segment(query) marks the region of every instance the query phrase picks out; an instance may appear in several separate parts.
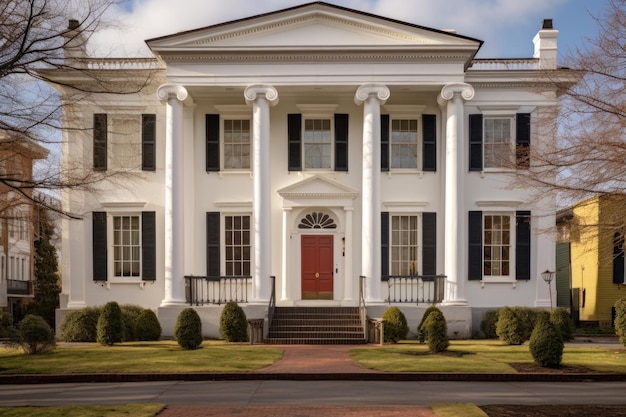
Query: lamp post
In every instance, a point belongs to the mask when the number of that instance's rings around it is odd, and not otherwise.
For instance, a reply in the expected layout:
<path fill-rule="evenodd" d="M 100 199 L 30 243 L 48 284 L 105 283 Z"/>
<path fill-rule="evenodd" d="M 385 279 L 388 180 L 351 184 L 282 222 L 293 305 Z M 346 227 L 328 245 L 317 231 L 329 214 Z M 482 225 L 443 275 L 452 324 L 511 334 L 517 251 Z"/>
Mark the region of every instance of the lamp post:
<path fill-rule="evenodd" d="M 551 282 L 553 281 L 555 274 L 555 272 L 547 269 L 547 270 L 541 273 L 542 277 L 544 281 L 548 286 L 549 290 L 550 304 L 550 308 L 552 312 L 552 307 Z"/>

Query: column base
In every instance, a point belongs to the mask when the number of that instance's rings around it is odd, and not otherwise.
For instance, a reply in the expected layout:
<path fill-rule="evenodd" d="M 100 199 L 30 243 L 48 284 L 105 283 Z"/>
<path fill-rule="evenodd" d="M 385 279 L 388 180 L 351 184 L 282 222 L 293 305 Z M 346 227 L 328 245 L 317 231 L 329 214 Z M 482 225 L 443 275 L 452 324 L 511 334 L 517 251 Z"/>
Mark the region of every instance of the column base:
<path fill-rule="evenodd" d="M 458 299 L 456 300 L 445 300 L 440 304 L 443 306 L 468 306 L 469 304 L 469 302 L 467 300 L 463 299 Z"/>
<path fill-rule="evenodd" d="M 165 299 L 161 301 L 160 307 L 173 307 L 190 306 L 190 305 L 186 300 L 178 299 Z"/>

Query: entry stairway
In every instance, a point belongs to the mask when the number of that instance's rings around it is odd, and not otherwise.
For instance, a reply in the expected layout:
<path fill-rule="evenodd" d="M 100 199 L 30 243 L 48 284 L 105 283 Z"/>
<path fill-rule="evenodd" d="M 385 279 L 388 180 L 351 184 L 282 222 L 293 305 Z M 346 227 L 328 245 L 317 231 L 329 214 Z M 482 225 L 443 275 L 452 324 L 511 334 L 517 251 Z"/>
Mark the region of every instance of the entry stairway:
<path fill-rule="evenodd" d="M 366 341 L 358 307 L 276 307 L 271 322 L 266 343 L 271 344 L 365 344 Z"/>

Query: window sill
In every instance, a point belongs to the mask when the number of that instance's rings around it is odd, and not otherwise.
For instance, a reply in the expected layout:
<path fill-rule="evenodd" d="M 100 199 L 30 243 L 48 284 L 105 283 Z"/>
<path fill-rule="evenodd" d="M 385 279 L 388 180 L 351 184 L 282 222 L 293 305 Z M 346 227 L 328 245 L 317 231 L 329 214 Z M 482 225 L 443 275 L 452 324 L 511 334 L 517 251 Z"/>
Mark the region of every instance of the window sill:
<path fill-rule="evenodd" d="M 222 170 L 218 171 L 218 176 L 221 178 L 225 176 L 248 176 L 251 178 L 253 177 L 253 173 L 252 170 Z"/>
<path fill-rule="evenodd" d="M 415 169 L 408 169 L 404 170 L 398 169 L 393 169 L 395 170 L 390 170 L 386 172 L 388 178 L 390 178 L 396 175 L 406 176 L 410 175 L 413 176 L 417 176 L 421 179 L 424 175 L 424 171 Z"/>
<path fill-rule="evenodd" d="M 484 288 L 486 284 L 508 284 L 512 285 L 512 288 L 516 289 L 517 280 L 509 278 L 494 278 L 492 279 L 484 279 L 480 281 L 481 287 L 482 288 Z"/>
<path fill-rule="evenodd" d="M 140 279 L 131 279 L 133 280 L 126 279 L 122 279 L 112 278 L 105 282 L 101 282 L 95 281 L 95 282 L 108 289 L 110 289 L 112 285 L 116 285 L 120 284 L 127 285 L 129 284 L 134 285 L 138 285 L 141 289 L 145 289 L 146 283 L 152 283 L 155 281 L 144 281 Z"/>

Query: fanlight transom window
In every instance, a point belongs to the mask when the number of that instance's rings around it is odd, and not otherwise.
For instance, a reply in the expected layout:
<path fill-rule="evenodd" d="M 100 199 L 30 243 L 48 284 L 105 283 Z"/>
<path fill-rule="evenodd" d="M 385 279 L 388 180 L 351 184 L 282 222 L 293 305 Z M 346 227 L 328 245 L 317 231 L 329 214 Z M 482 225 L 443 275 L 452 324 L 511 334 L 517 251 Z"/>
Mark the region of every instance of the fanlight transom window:
<path fill-rule="evenodd" d="M 332 217 L 325 213 L 321 212 L 313 212 L 308 214 L 302 218 L 298 227 L 300 229 L 335 229 L 337 226 L 335 222 Z"/>

